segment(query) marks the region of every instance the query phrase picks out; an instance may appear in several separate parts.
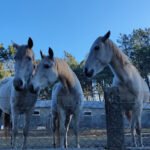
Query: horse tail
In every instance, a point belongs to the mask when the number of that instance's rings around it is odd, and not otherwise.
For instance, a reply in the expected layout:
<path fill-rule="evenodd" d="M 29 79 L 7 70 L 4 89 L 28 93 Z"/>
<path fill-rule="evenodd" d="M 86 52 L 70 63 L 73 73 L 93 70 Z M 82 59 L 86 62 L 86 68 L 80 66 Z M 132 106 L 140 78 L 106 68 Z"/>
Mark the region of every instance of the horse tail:
<path fill-rule="evenodd" d="M 131 121 L 132 116 L 132 112 L 130 111 L 125 111 L 125 114 L 129 122 L 130 121 Z"/>
<path fill-rule="evenodd" d="M 7 139 L 7 137 L 9 132 L 8 132 L 11 128 L 11 119 L 10 114 L 4 113 L 3 121 L 4 123 L 4 134 Z"/>
<path fill-rule="evenodd" d="M 2 110 L 0 108 L 0 129 L 1 131 L 2 119 Z"/>
<path fill-rule="evenodd" d="M 59 119 L 57 117 L 56 126 L 56 134 L 57 140 L 57 144 L 60 145 L 60 129 L 59 131 L 60 126 Z"/>

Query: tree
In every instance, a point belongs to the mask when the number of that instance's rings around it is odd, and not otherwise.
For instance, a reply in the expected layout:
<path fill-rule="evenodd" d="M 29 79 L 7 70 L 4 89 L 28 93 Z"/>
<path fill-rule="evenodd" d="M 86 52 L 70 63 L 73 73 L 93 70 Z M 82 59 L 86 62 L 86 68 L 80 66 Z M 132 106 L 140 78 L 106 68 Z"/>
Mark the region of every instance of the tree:
<path fill-rule="evenodd" d="M 133 30 L 133 32 L 132 33 L 127 35 L 128 34 L 120 34 L 120 38 L 119 38 L 118 42 L 123 51 L 126 53 L 133 63 L 137 68 L 143 77 L 146 81 L 150 89 L 150 85 L 149 81 L 148 76 L 150 72 L 150 28 L 146 28 L 144 29 L 139 29 Z"/>
<path fill-rule="evenodd" d="M 71 54 L 66 51 L 64 51 L 64 58 L 68 64 L 72 69 L 74 69 L 78 66 L 78 62 L 76 60 Z"/>
<path fill-rule="evenodd" d="M 3 77 L 11 76 L 9 75 L 13 74 L 13 69 L 12 71 L 13 67 L 13 58 L 16 51 L 15 50 L 13 46 L 11 45 L 7 47 L 9 48 L 5 49 L 3 46 L 3 44 L 0 44 L 0 79 L 5 78 Z"/>
<path fill-rule="evenodd" d="M 14 55 L 16 52 L 15 47 L 14 49 L 13 45 L 9 45 L 7 49 L 4 48 L 2 43 L 1 45 L 0 43 L 0 60 L 2 61 L 10 59 L 13 59 Z"/>
<path fill-rule="evenodd" d="M 4 78 L 5 77 L 7 77 L 11 75 L 12 74 L 8 71 L 5 71 L 4 68 L 3 63 L 0 63 L 0 80 Z"/>

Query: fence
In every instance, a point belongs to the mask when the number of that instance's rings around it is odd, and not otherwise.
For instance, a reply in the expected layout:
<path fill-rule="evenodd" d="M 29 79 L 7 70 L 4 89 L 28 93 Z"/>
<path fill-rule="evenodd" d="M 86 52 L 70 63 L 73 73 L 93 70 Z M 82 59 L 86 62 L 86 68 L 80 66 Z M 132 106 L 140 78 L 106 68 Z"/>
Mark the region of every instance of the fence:
<path fill-rule="evenodd" d="M 103 102 L 95 101 L 97 102 L 89 101 L 85 101 L 83 110 L 80 123 L 81 146 L 82 147 L 89 148 L 97 147 L 101 149 L 102 149 L 107 146 L 107 149 L 116 150 L 121 150 L 126 149 L 128 142 L 130 145 L 131 141 L 131 137 L 130 136 L 125 134 L 124 127 L 127 127 L 125 122 L 124 124 L 125 119 L 122 114 L 121 102 L 117 94 L 117 89 L 113 88 L 108 88 L 105 92 L 105 103 Z M 41 146 L 42 145 L 48 146 L 52 140 L 49 136 L 50 125 L 51 119 L 50 111 L 51 105 L 50 101 L 39 101 L 36 103 L 35 110 L 32 117 L 31 128 L 30 135 L 34 138 L 36 138 L 37 134 L 43 138 L 47 137 L 46 141 L 42 141 L 37 147 Z M 145 106 L 144 104 L 144 109 L 143 120 L 142 120 L 144 127 L 150 128 L 150 105 L 146 104 Z M 69 136 L 69 138 L 71 145 L 74 145 L 72 135 L 70 132 Z M 147 142 L 146 145 L 148 146 L 150 142 L 149 138 L 148 140 L 149 135 L 147 132 L 146 138 L 144 137 Z M 38 142 L 39 138 L 35 143 L 30 141 L 29 145 L 34 147 Z M 21 129 L 23 125 L 22 120 L 23 119 L 20 119 L 20 124 L 19 122 Z M 126 143 L 126 135 L 130 139 Z M 3 144 L 3 142 L 1 142 L 0 147 L 1 149 L 1 144 Z M 106 109 L 106 113 L 105 115 L 105 111 Z M 34 146 L 31 144 L 35 144 Z M 107 133 L 106 131 L 107 128 Z"/>

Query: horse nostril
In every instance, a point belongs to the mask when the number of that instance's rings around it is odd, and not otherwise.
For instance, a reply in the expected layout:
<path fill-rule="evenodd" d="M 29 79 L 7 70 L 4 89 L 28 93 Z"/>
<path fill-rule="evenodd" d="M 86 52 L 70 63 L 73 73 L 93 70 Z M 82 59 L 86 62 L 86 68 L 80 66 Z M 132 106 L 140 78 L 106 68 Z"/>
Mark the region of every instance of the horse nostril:
<path fill-rule="evenodd" d="M 92 77 L 94 72 L 94 70 L 93 69 L 89 71 L 86 67 L 84 71 L 84 72 L 87 77 Z"/>
<path fill-rule="evenodd" d="M 91 76 L 93 76 L 94 71 L 93 68 L 90 72 Z"/>
<path fill-rule="evenodd" d="M 22 80 L 20 78 L 18 81 L 18 85 L 20 88 L 23 84 Z"/>
<path fill-rule="evenodd" d="M 33 84 L 30 84 L 29 87 L 29 91 L 32 93 L 36 94 L 38 91 L 38 90 L 39 89 L 35 90 Z"/>
<path fill-rule="evenodd" d="M 34 93 L 32 92 L 34 92 L 34 88 L 32 84 L 30 84 L 29 87 L 30 92 Z"/>
<path fill-rule="evenodd" d="M 21 79 L 17 78 L 15 78 L 13 82 L 13 84 L 16 90 L 19 91 L 23 89 L 23 81 Z"/>
<path fill-rule="evenodd" d="M 85 75 L 88 73 L 88 69 L 86 67 L 84 71 Z"/>

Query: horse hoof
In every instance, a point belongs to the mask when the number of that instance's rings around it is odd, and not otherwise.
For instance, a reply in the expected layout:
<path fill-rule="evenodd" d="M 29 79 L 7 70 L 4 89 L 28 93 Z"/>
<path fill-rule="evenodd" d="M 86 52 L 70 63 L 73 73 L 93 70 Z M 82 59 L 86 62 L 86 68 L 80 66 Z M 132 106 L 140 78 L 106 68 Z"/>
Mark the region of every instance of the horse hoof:
<path fill-rule="evenodd" d="M 77 148 L 80 148 L 80 145 L 78 143 Z"/>
<path fill-rule="evenodd" d="M 56 148 L 56 144 L 54 142 L 53 147 Z"/>
<path fill-rule="evenodd" d="M 131 146 L 135 147 L 138 147 L 136 143 L 135 143 Z"/>
<path fill-rule="evenodd" d="M 12 150 L 17 150 L 17 147 L 12 147 Z"/>
<path fill-rule="evenodd" d="M 63 146 L 59 147 L 62 149 L 65 149 L 65 147 Z"/>
<path fill-rule="evenodd" d="M 22 145 L 22 150 L 26 150 L 28 148 L 23 146 Z"/>
<path fill-rule="evenodd" d="M 140 144 L 140 147 L 144 147 L 144 145 L 142 144 Z"/>

